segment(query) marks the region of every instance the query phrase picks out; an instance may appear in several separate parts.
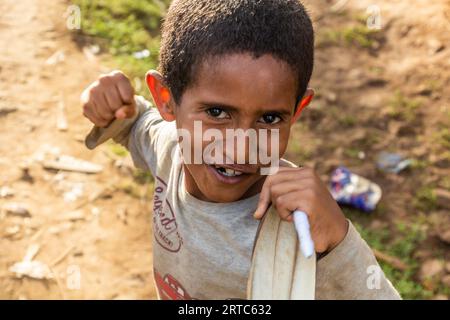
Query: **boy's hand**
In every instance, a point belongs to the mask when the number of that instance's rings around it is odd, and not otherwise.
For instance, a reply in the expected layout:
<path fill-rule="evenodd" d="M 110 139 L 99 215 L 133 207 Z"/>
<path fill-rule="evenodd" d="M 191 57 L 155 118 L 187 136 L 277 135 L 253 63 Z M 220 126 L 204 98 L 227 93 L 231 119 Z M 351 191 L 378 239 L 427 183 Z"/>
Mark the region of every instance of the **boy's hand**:
<path fill-rule="evenodd" d="M 298 209 L 305 212 L 308 216 L 311 230 L 311 234 L 314 242 L 316 252 L 321 253 L 330 251 L 340 243 L 346 235 L 348 228 L 348 223 L 346 219 L 335 200 L 334 200 L 326 187 L 312 169 L 308 168 L 288 168 L 284 167 L 279 169 L 278 173 L 267 177 L 262 189 L 257 209 L 254 215 L 255 218 L 261 219 L 272 202 L 282 220 L 293 221 L 292 212 Z"/>
<path fill-rule="evenodd" d="M 134 90 L 128 78 L 121 71 L 114 71 L 108 74 L 103 75 L 96 81 L 84 90 L 81 96 L 81 102 L 83 106 L 83 115 L 98 127 L 107 127 L 115 118 L 120 119 L 131 118 L 136 113 L 136 107 L 134 99 Z"/>

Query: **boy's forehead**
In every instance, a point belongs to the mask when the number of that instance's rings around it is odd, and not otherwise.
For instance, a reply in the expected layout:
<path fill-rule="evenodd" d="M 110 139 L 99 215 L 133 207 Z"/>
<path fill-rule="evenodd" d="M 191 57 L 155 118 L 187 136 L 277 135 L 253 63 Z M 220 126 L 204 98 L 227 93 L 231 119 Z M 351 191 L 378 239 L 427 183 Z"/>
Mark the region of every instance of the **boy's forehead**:
<path fill-rule="evenodd" d="M 212 58 L 204 59 L 197 70 L 193 84 L 189 91 L 199 99 L 214 102 L 218 99 L 222 99 L 226 100 L 228 104 L 232 103 L 237 106 L 269 106 L 273 107 L 282 106 L 288 106 L 292 108 L 296 100 L 297 86 L 297 81 L 294 73 L 288 64 L 271 56 L 273 55 L 266 54 L 256 58 L 250 54 L 244 53 L 237 53 L 211 57 Z"/>

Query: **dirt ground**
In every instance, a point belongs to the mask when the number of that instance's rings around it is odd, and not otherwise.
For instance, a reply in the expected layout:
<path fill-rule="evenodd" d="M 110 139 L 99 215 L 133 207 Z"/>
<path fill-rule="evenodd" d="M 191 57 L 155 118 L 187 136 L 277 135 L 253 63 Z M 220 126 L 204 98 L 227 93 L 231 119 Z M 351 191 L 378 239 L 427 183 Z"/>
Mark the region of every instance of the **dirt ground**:
<path fill-rule="evenodd" d="M 84 146 L 83 139 L 91 126 L 81 115 L 79 96 L 83 88 L 108 68 L 102 65 L 101 57 L 88 55 L 74 42 L 71 32 L 66 28 L 64 16 L 68 3 L 62 0 L 2 0 L 0 4 L 0 169 L 0 205 L 3 209 L 0 214 L 0 299 L 152 299 L 156 297 L 152 277 L 150 183 L 137 184 L 131 176 L 132 169 L 129 160 L 118 157 L 108 145 L 89 152 Z M 315 71 L 312 85 L 317 88 L 318 96 L 310 112 L 305 113 L 303 126 L 297 127 L 297 134 L 302 134 L 302 150 L 309 151 L 302 159 L 304 163 L 315 167 L 326 180 L 333 168 L 343 163 L 356 172 L 380 184 L 383 189 L 383 209 L 371 218 L 370 225 L 373 229 L 390 227 L 394 221 L 425 220 L 428 236 L 415 254 L 420 265 L 436 259 L 435 253 L 439 252 L 439 263 L 448 265 L 450 254 L 442 235 L 450 229 L 450 199 L 444 193 L 450 188 L 449 145 L 445 144 L 445 128 L 450 125 L 450 57 L 450 1 L 436 1 L 416 0 L 413 7 L 409 1 L 376 0 L 382 11 L 382 27 L 368 48 L 330 45 L 330 38 L 319 37 Z M 372 1 L 349 1 L 340 8 L 331 9 L 335 1 L 306 1 L 317 28 L 332 30 L 347 23 L 349 12 L 364 12 Z M 398 175 L 379 173 L 373 165 L 377 153 L 384 150 L 400 152 L 421 161 L 422 165 Z M 54 279 L 42 280 L 16 277 L 9 269 L 13 264 L 22 260 L 30 247 L 35 244 L 39 246 L 34 260 L 43 262 L 51 268 Z M 44 162 L 65 154 L 104 166 L 100 173 L 90 174 L 44 169 Z M 413 206 L 419 189 L 427 187 L 441 191 L 437 204 L 430 208 Z M 29 210 L 29 214 L 9 213 L 3 207 L 16 202 Z M 68 130 L 57 129 L 57 120 L 63 107 L 67 118 Z M 393 102 L 396 92 L 401 92 L 402 96 Z M 443 266 L 439 271 L 443 279 L 446 273 Z M 296 158 L 294 147 L 288 156 Z M 347 151 L 358 151 L 356 157 Z M 53 57 L 60 57 L 59 61 L 51 61 Z"/>
<path fill-rule="evenodd" d="M 143 196 L 141 200 L 122 191 L 114 191 L 114 187 L 125 182 L 129 174 L 126 165 L 119 169 L 114 159 L 103 149 L 89 151 L 84 147 L 83 138 L 90 128 L 89 123 L 81 116 L 79 98 L 82 88 L 94 80 L 103 71 L 98 62 L 89 60 L 74 43 L 69 32 L 66 28 L 64 14 L 68 5 L 63 1 L 5 0 L 0 3 L 0 37 L 2 44 L 0 51 L 0 110 L 18 109 L 8 114 L 0 113 L 1 130 L 0 141 L 0 186 L 7 186 L 15 193 L 11 197 L 0 199 L 0 204 L 13 202 L 22 204 L 29 209 L 31 217 L 27 218 L 4 213 L 0 220 L 0 298 L 47 299 L 86 299 L 155 298 L 152 275 L 150 202 Z M 40 249 L 34 259 L 48 264 L 56 276 L 54 280 L 15 279 L 7 269 L 14 263 L 21 260 L 31 244 L 40 244 Z M 50 171 L 43 169 L 42 159 L 51 159 L 56 154 L 67 155 L 91 161 L 105 166 L 100 174 L 90 174 Z M 68 125 L 67 131 L 58 131 L 56 121 L 61 102 L 65 106 Z M 64 50 L 64 60 L 52 65 L 46 64 L 47 59 L 60 50 Z M 145 185 L 136 191 L 143 195 L 150 192 Z M 102 191 L 103 195 L 94 201 L 85 202 Z M 72 199 L 63 200 L 65 194 L 73 190 Z M 82 194 L 76 200 L 77 191 L 81 184 Z M 77 215 L 70 215 L 73 210 L 82 211 Z M 80 286 L 75 283 L 79 274 Z"/>

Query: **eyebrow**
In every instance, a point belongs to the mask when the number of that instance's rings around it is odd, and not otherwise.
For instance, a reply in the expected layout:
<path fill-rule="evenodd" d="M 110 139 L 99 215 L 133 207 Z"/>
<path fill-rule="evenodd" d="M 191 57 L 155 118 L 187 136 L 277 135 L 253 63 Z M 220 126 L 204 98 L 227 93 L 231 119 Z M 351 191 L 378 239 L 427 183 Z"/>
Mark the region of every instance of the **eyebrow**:
<path fill-rule="evenodd" d="M 205 107 L 218 107 L 223 109 L 227 111 L 233 111 L 238 112 L 240 108 L 222 103 L 212 102 L 200 102 L 201 105 Z M 274 109 L 267 109 L 269 110 L 264 110 L 264 114 L 270 113 L 274 113 L 282 115 L 290 115 L 292 114 L 291 110 L 287 110 L 283 109 L 284 110 Z"/>

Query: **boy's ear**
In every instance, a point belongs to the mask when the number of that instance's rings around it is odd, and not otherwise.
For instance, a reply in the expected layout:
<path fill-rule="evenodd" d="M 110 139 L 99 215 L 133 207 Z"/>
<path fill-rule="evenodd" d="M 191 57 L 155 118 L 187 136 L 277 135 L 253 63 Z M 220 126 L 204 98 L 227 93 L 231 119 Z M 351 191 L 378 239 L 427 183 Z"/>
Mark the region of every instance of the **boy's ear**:
<path fill-rule="evenodd" d="M 306 92 L 300 101 L 299 101 L 297 107 L 296 105 L 296 110 L 294 115 L 292 119 L 292 124 L 296 122 L 300 116 L 303 109 L 309 105 L 313 98 L 315 93 L 313 89 L 312 88 L 308 88 L 306 91 Z"/>
<path fill-rule="evenodd" d="M 174 106 L 172 100 L 170 91 L 165 84 L 162 75 L 158 71 L 154 70 L 149 70 L 146 75 L 146 82 L 149 89 L 153 98 L 155 104 L 158 109 L 161 116 L 165 121 L 175 121 Z"/>

